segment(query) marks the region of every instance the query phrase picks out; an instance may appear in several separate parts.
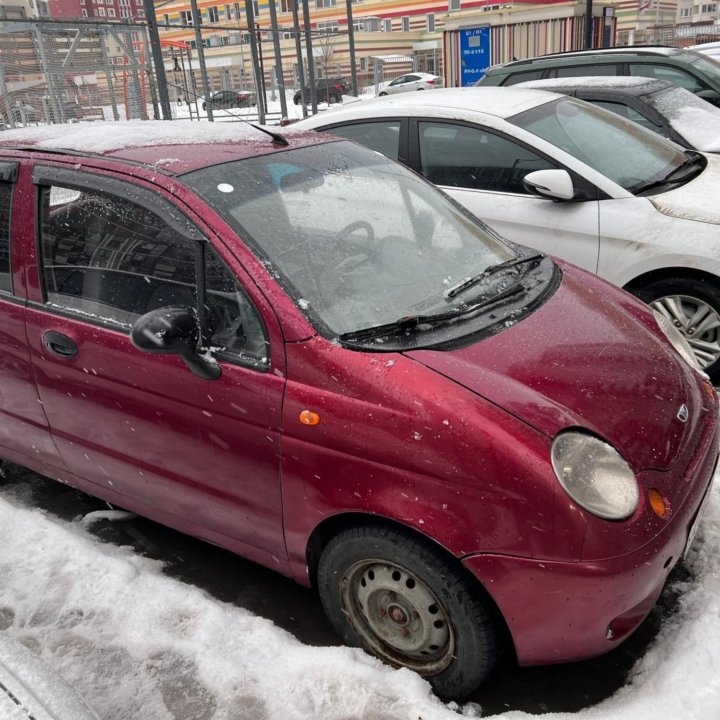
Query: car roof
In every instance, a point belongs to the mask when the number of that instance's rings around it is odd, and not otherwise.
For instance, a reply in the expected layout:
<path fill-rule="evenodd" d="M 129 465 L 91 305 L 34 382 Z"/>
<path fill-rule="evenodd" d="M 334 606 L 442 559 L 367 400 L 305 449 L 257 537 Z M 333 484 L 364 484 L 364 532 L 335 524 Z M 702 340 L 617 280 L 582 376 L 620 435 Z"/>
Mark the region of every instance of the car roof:
<path fill-rule="evenodd" d="M 4 131 L 0 137 L 0 156 L 32 151 L 46 153 L 117 160 L 152 168 L 169 175 L 179 175 L 189 171 L 209 166 L 323 142 L 322 136 L 290 128 L 275 129 L 290 142 L 288 146 L 277 143 L 266 133 L 245 122 L 141 121 L 128 121 L 60 124 Z"/>
<path fill-rule="evenodd" d="M 510 87 L 481 87 L 439 88 L 427 92 L 394 94 L 379 98 L 344 103 L 343 107 L 328 111 L 320 118 L 316 116 L 296 124 L 299 128 L 324 125 L 331 125 L 335 122 L 366 117 L 380 117 L 398 115 L 429 115 L 434 110 L 444 111 L 443 115 L 472 115 L 479 112 L 500 118 L 506 118 L 558 98 L 557 94 L 539 90 Z"/>
<path fill-rule="evenodd" d="M 637 76 L 572 76 L 574 77 L 552 78 L 528 81 L 514 85 L 514 87 L 530 88 L 561 92 L 590 89 L 597 90 L 606 90 L 636 96 L 640 96 L 659 91 L 672 88 L 677 89 L 677 85 L 669 81 Z"/>
<path fill-rule="evenodd" d="M 618 47 L 590 49 L 551 54 L 524 59 L 493 66 L 490 70 L 497 71 L 529 65 L 542 64 L 555 64 L 566 59 L 575 60 L 606 58 L 617 58 L 624 55 L 630 57 L 637 58 L 659 56 L 670 58 L 682 56 L 696 56 L 700 55 L 692 50 L 667 46 L 622 46 Z"/>

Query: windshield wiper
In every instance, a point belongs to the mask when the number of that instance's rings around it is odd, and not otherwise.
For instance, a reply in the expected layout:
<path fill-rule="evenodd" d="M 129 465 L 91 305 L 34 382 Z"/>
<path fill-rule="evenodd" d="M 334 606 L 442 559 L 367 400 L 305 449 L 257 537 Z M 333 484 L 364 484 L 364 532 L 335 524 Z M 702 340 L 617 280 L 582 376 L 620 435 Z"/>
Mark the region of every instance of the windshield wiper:
<path fill-rule="evenodd" d="M 475 276 L 466 279 L 446 290 L 443 294 L 445 298 L 449 299 L 453 298 L 481 282 L 488 277 L 512 267 L 519 266 L 536 260 L 540 260 L 545 256 L 541 253 L 535 253 L 533 254 L 508 260 L 495 265 L 489 266 Z"/>
<path fill-rule="evenodd" d="M 425 324 L 430 328 L 444 323 L 448 323 L 476 312 L 489 306 L 523 292 L 524 288 L 521 282 L 517 282 L 502 290 L 490 296 L 486 297 L 470 305 L 464 306 L 442 313 L 426 315 L 413 315 L 404 317 L 390 323 L 370 327 L 342 334 L 337 338 L 343 343 L 360 342 L 419 328 Z"/>
<path fill-rule="evenodd" d="M 705 158 L 699 153 L 695 151 L 685 151 L 686 159 L 682 164 L 674 168 L 663 178 L 640 186 L 631 191 L 636 195 L 645 194 L 652 190 L 669 185 L 675 185 L 684 183 L 696 176 L 705 165 Z"/>

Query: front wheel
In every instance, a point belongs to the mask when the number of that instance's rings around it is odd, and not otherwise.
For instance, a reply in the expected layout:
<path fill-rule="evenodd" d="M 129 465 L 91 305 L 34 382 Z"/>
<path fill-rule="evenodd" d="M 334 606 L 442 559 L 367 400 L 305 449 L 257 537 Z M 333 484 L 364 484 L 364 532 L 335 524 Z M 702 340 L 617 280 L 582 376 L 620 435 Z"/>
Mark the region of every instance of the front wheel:
<path fill-rule="evenodd" d="M 663 278 L 652 281 L 630 291 L 668 319 L 686 338 L 701 368 L 707 373 L 714 385 L 720 384 L 720 286 L 709 280 L 697 278 Z"/>
<path fill-rule="evenodd" d="M 476 689 L 490 674 L 498 658 L 499 639 L 489 602 L 453 562 L 434 546 L 403 531 L 380 527 L 364 526 L 343 530 L 331 540 L 321 555 L 318 571 L 318 587 L 325 611 L 342 639 L 349 645 L 360 646 L 391 665 L 410 668 L 427 678 L 438 695 L 448 698 L 460 699 Z"/>
<path fill-rule="evenodd" d="M 379 97 L 383 97 L 387 96 L 387 93 L 385 92 L 380 92 L 379 95 Z"/>

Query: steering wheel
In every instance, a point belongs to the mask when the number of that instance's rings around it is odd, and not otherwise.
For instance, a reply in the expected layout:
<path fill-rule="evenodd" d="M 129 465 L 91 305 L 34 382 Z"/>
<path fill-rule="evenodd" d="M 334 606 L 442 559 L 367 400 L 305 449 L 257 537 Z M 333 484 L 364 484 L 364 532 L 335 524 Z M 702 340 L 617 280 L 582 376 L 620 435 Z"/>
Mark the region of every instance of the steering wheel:
<path fill-rule="evenodd" d="M 365 247 L 365 251 L 369 253 L 374 249 L 375 239 L 375 234 L 373 226 L 367 221 L 363 220 L 357 220 L 347 225 L 336 234 L 336 242 L 341 243 L 361 242 Z M 366 236 L 364 240 L 356 234 L 360 230 L 364 231 Z"/>

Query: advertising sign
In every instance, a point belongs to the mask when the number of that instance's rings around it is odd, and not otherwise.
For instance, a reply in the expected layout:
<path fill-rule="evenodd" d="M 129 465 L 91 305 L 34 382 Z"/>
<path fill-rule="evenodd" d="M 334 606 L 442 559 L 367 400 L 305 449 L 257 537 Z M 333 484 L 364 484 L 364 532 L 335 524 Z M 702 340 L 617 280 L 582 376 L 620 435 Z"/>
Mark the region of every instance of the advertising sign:
<path fill-rule="evenodd" d="M 471 86 L 482 76 L 490 64 L 490 27 L 484 27 L 459 30 L 460 38 L 460 59 L 461 71 L 460 78 L 462 86 Z"/>

